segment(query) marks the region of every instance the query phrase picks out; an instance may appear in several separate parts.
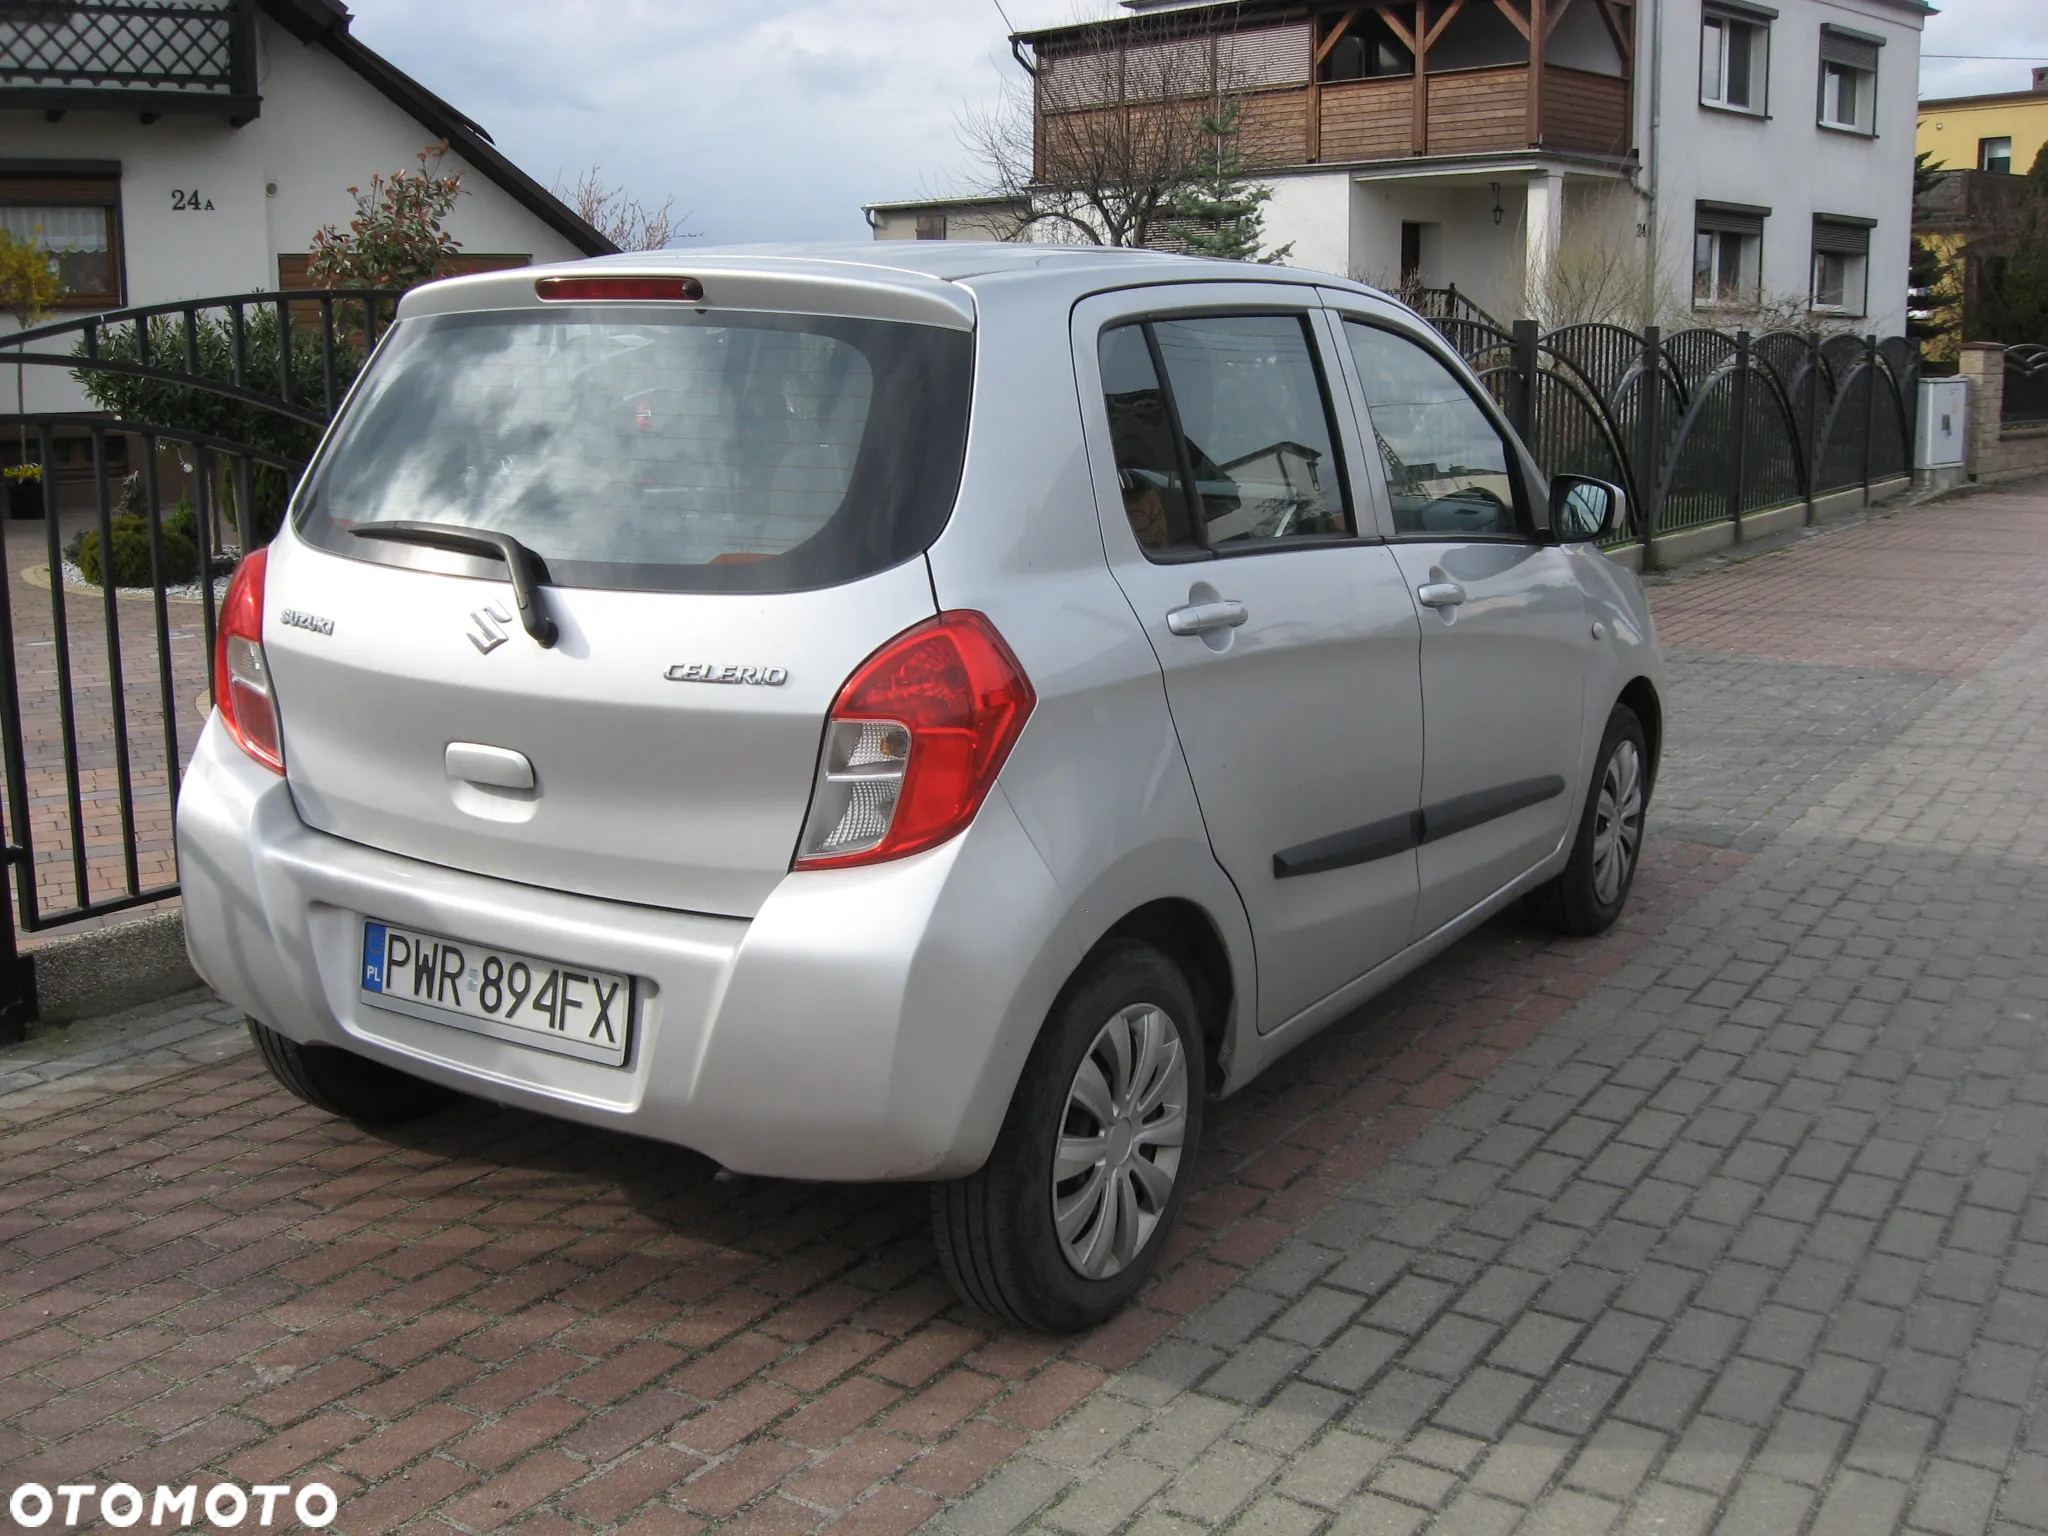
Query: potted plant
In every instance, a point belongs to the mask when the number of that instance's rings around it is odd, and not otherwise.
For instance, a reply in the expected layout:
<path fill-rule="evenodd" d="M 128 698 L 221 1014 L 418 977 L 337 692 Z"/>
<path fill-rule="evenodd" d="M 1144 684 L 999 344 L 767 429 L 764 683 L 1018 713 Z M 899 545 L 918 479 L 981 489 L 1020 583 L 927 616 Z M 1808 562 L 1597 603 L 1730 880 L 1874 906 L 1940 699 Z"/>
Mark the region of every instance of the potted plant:
<path fill-rule="evenodd" d="M 16 519 L 38 518 L 44 515 L 45 501 L 42 466 L 34 463 L 23 463 L 0 468 L 0 475 L 6 482 L 6 504 L 8 517 Z"/>

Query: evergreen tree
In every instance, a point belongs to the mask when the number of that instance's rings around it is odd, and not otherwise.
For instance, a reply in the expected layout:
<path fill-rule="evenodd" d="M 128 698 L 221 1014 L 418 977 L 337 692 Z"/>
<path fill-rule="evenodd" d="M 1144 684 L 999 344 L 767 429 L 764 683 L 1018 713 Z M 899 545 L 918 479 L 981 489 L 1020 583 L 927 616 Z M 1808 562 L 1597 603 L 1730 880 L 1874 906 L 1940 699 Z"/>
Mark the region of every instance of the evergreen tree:
<path fill-rule="evenodd" d="M 1912 239 L 1908 278 L 1909 290 L 1907 335 L 1927 345 L 1957 330 L 1959 320 L 1955 290 L 1956 264 L 1950 251 L 1936 240 L 1917 236 Z M 1916 208 L 1944 172 L 1931 164 L 1931 151 L 1916 154 L 1914 170 L 1914 195 Z"/>
<path fill-rule="evenodd" d="M 1262 252 L 1264 208 L 1273 190 L 1246 177 L 1239 141 L 1242 104 L 1228 100 L 1202 119 L 1197 131 L 1214 148 L 1202 167 L 1173 198 L 1170 238 L 1191 254 L 1226 260 L 1279 263 L 1291 253 L 1293 244 Z"/>
<path fill-rule="evenodd" d="M 2013 233 L 1981 299 L 1980 339 L 2014 345 L 2024 343 L 2048 344 L 2048 145 L 2043 146 L 2029 171 Z"/>

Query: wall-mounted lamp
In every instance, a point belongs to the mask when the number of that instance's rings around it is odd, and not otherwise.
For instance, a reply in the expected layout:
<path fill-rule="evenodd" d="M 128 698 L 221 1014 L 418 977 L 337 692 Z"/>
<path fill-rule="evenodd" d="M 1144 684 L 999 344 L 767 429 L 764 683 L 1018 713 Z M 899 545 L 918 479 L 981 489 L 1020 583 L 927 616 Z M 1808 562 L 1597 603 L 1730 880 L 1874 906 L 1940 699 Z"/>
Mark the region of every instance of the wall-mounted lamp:
<path fill-rule="evenodd" d="M 1501 204 L 1499 183 L 1490 183 L 1491 188 L 1494 198 L 1494 205 L 1491 212 L 1493 222 L 1497 226 L 1503 222 L 1504 210 Z"/>

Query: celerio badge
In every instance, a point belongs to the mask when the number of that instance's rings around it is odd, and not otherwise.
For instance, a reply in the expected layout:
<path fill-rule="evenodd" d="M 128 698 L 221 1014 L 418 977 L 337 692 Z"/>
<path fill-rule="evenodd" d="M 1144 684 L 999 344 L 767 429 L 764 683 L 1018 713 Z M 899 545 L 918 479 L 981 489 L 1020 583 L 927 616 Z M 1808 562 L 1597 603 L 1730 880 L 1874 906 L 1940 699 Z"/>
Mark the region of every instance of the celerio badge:
<path fill-rule="evenodd" d="M 673 665 L 666 673 L 667 679 L 674 682 L 753 686 L 780 687 L 787 682 L 790 673 L 782 668 L 696 662 Z"/>

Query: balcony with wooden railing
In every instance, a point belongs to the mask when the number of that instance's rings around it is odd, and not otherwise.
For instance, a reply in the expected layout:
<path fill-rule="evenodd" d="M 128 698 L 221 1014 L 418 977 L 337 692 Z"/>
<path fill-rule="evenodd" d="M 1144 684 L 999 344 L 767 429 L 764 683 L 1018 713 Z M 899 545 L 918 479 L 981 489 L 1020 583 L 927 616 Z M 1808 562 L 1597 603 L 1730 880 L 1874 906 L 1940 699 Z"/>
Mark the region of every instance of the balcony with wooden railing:
<path fill-rule="evenodd" d="M 1038 99 L 1041 139 L 1071 139 L 1079 122 L 1112 111 L 1125 114 L 1186 112 L 1184 102 L 1225 90 L 1241 104 L 1239 149 L 1252 169 L 1540 150 L 1619 159 L 1630 150 L 1633 5 L 1624 0 L 1392 0 L 1269 25 L 1234 16 L 1231 31 L 1137 40 L 1098 28 L 1089 39 L 1093 52 L 1060 52 L 1049 33 L 1041 57 Z M 1373 64 L 1398 66 L 1355 78 L 1331 78 L 1333 54 L 1370 26 Z M 1580 66 L 1597 48 L 1586 35 L 1595 24 L 1612 50 L 1599 69 Z M 1559 26 L 1571 22 L 1570 50 L 1558 58 Z M 1176 86 L 1172 62 L 1176 49 L 1185 60 Z"/>
<path fill-rule="evenodd" d="M 133 110 L 150 119 L 165 113 L 198 113 L 245 121 L 258 113 L 254 0 L 7 0 L 0 4 L 0 109 L 35 109 L 58 115 L 71 110 Z"/>

